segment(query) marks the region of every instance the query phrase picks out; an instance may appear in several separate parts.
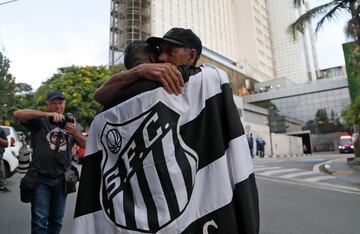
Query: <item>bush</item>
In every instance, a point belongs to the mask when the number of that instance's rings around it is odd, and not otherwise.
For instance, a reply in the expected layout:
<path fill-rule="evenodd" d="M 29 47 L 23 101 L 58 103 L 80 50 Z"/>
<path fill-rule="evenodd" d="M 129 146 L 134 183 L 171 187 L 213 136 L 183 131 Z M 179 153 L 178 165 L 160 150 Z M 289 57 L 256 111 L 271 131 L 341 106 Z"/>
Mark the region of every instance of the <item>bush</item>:
<path fill-rule="evenodd" d="M 354 144 L 355 151 L 354 154 L 355 152 L 355 157 L 360 157 L 360 136 L 358 136 L 355 141 Z"/>

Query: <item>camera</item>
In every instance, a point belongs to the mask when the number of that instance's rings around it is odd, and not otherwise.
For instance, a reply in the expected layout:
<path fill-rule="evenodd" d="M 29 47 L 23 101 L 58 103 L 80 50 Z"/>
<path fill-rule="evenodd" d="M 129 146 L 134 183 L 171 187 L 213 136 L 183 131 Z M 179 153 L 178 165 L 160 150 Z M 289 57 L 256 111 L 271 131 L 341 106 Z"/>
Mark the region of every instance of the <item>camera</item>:
<path fill-rule="evenodd" d="M 75 118 L 74 114 L 70 113 L 65 113 L 64 115 L 64 119 L 62 121 L 58 122 L 54 122 L 54 121 L 53 117 L 50 117 L 50 124 L 54 125 L 62 129 L 64 129 L 66 124 L 66 123 L 70 122 L 68 123 L 75 123 Z"/>

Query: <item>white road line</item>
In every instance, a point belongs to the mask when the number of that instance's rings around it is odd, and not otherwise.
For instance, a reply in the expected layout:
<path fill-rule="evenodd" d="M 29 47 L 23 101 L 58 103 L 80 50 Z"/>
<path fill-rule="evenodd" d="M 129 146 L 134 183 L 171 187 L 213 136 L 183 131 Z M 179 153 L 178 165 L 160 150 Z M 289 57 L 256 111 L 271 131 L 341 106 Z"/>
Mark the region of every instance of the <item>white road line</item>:
<path fill-rule="evenodd" d="M 275 170 L 267 171 L 260 173 L 257 174 L 259 175 L 268 176 L 279 173 L 290 172 L 299 171 L 300 169 L 295 168 L 291 168 L 289 169 L 283 169 Z"/>
<path fill-rule="evenodd" d="M 316 172 L 310 171 L 303 171 L 301 172 L 293 173 L 281 176 L 278 177 L 280 178 L 284 178 L 289 179 L 287 178 L 292 178 L 300 176 L 308 175 L 312 175 L 319 174 L 317 175 L 321 174 Z"/>
<path fill-rule="evenodd" d="M 303 183 L 302 181 L 293 179 L 294 180 L 285 180 L 277 179 L 280 177 L 258 177 L 258 181 L 259 180 L 276 181 L 277 182 L 304 186 L 318 189 L 322 189 L 326 190 L 335 191 L 343 193 L 347 193 L 360 195 L 360 189 L 356 188 L 341 186 L 319 182 L 320 183 Z"/>
<path fill-rule="evenodd" d="M 268 166 L 264 164 L 262 165 L 253 165 L 254 168 L 261 168 L 266 167 Z"/>
<path fill-rule="evenodd" d="M 333 176 L 319 176 L 317 177 L 310 177 L 312 178 L 303 179 L 303 181 L 308 182 L 317 182 L 321 180 L 335 179 L 337 177 Z"/>
<path fill-rule="evenodd" d="M 281 169 L 281 167 L 264 167 L 262 168 L 255 168 L 255 172 L 269 170 L 277 169 Z"/>

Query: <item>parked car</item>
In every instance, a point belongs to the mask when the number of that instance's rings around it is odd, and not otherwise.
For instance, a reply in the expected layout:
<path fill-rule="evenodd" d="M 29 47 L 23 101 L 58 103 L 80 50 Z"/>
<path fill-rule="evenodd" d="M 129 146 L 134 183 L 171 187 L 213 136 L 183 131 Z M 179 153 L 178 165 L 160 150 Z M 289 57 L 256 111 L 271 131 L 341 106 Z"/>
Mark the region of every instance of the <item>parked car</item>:
<path fill-rule="evenodd" d="M 10 141 L 10 147 L 9 147 L 4 150 L 10 150 L 16 153 L 14 154 L 17 156 L 18 156 L 20 148 L 22 147 L 22 143 L 17 133 L 13 127 L 9 126 L 0 126 L 5 132 L 6 135 L 7 133 L 8 138 L 9 143 Z"/>
<path fill-rule="evenodd" d="M 340 136 L 339 147 L 339 152 L 342 153 L 353 153 L 354 151 L 354 147 L 353 143 L 352 136 L 348 135 L 343 135 L 345 136 Z"/>
<path fill-rule="evenodd" d="M 6 178 L 10 177 L 15 173 L 19 163 L 18 159 L 19 151 L 22 145 L 22 144 L 16 132 L 13 127 L 9 126 L 0 126 L 4 131 L 7 136 L 9 143 L 9 147 L 5 148 L 5 151 L 3 155 L 4 165 L 5 174 Z"/>

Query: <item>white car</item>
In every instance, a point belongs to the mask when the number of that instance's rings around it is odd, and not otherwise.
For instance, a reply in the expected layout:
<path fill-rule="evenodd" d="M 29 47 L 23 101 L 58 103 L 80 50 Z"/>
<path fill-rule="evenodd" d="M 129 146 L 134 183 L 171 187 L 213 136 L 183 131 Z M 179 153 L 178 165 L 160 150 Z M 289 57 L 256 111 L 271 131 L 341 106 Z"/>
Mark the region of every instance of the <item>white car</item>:
<path fill-rule="evenodd" d="M 17 168 L 19 164 L 18 158 L 20 147 L 21 149 L 22 144 L 16 132 L 13 127 L 9 126 L 0 126 L 5 132 L 7 136 L 9 144 L 9 147 L 6 147 L 3 156 L 5 174 L 7 178 L 11 176 L 15 173 Z"/>

